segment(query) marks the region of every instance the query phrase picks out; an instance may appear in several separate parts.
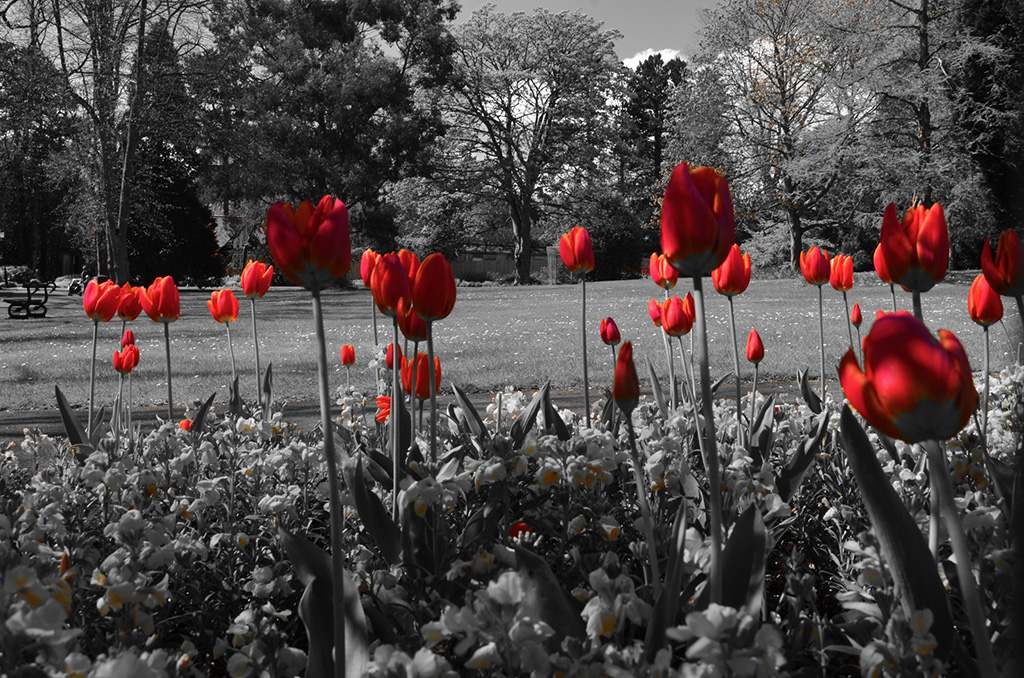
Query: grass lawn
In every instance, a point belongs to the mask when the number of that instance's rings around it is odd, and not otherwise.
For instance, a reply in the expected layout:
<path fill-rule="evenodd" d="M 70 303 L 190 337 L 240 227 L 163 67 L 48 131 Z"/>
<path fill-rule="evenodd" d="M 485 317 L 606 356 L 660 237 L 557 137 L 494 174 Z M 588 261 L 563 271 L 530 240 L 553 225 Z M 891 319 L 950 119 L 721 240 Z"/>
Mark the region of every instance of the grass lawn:
<path fill-rule="evenodd" d="M 538 387 L 550 378 L 554 388 L 578 388 L 582 385 L 579 330 L 580 288 L 575 285 L 555 286 L 460 288 L 453 315 L 435 325 L 435 349 L 441 359 L 444 391 L 452 381 L 471 391 L 498 389 L 508 385 L 524 388 Z M 92 324 L 83 313 L 80 299 L 60 291 L 50 299 L 47 318 L 35 320 L 0 319 L 0 409 L 54 408 L 54 384 L 59 385 L 74 406 L 87 406 Z M 760 379 L 768 381 L 792 380 L 798 368 L 809 366 L 812 378 L 819 377 L 817 291 L 801 279 L 755 280 L 735 302 L 741 352 L 751 327 L 758 329 L 766 348 Z M 257 304 L 262 366 L 273 361 L 276 398 L 301 402 L 315 399 L 316 367 L 310 295 L 302 289 L 274 288 Z M 601 317 L 614 317 L 625 340 L 633 340 L 640 380 L 647 383 L 646 356 L 663 378 L 666 370 L 661 331 L 653 326 L 646 312 L 648 299 L 664 295 L 650 280 L 588 283 L 588 339 L 591 386 L 596 389 L 610 385 L 613 366 L 611 350 L 601 343 L 598 330 Z M 203 399 L 216 389 L 225 398 L 231 374 L 225 328 L 212 320 L 205 305 L 210 291 L 183 290 L 181 318 L 170 326 L 174 395 L 179 405 Z M 352 369 L 352 385 L 373 392 L 373 375 L 367 365 L 373 354 L 370 293 L 364 289 L 323 294 L 332 388 L 345 384 L 345 374 L 338 355 L 341 344 L 355 344 L 356 362 Z M 983 355 L 982 331 L 967 317 L 966 300 L 971 275 L 960 273 L 956 282 L 939 284 L 923 297 L 924 315 L 930 327 L 953 330 L 965 346 L 973 369 L 981 370 Z M 135 404 L 159 404 L 167 400 L 162 329 L 143 315 L 132 325 L 142 356 L 134 378 Z M 727 301 L 705 280 L 713 377 L 732 371 Z M 842 295 L 825 285 L 826 367 L 834 381 L 834 368 L 848 344 Z M 232 333 L 243 396 L 252 400 L 255 388 L 250 306 L 244 298 Z M 120 321 L 100 326 L 97 377 L 97 404 L 108 404 L 115 395 L 117 381 L 110 357 L 118 346 Z M 877 309 L 891 309 L 889 290 L 873 274 L 858 274 L 849 303 L 860 302 L 867 331 Z M 1009 303 L 1005 327 L 992 327 L 992 367 L 996 371 L 1010 362 L 1022 330 L 1014 303 Z M 382 344 L 391 338 L 390 319 L 378 318 Z M 909 308 L 910 296 L 898 289 L 896 298 L 901 308 Z M 743 379 L 752 379 L 752 367 L 742 359 Z M 673 291 L 683 296 L 692 286 L 682 281 Z"/>

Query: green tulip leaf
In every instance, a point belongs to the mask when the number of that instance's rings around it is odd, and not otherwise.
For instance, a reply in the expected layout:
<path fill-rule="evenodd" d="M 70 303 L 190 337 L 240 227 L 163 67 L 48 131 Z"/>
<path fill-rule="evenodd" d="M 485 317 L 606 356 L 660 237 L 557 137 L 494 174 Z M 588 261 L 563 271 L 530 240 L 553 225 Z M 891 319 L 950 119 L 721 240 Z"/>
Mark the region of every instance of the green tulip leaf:
<path fill-rule="evenodd" d="M 723 571 L 722 605 L 745 610 L 756 618 L 760 616 L 760 608 L 762 601 L 765 575 L 767 539 L 763 519 L 757 505 L 751 504 L 738 518 L 726 543 L 722 555 Z M 706 586 L 696 604 L 697 609 L 706 609 L 710 601 L 710 587 Z"/>
<path fill-rule="evenodd" d="M 550 381 L 548 381 L 535 395 L 523 413 L 513 424 L 511 430 L 512 445 L 513 449 L 519 449 L 523 444 L 527 435 L 534 425 L 538 414 L 544 402 L 544 399 L 550 388 Z"/>
<path fill-rule="evenodd" d="M 236 375 L 229 387 L 229 411 L 237 417 L 247 416 L 244 404 L 239 392 L 239 377 Z"/>
<path fill-rule="evenodd" d="M 207 416 L 217 392 L 214 392 L 203 404 L 196 413 L 193 419 L 189 432 L 193 437 L 197 437 L 201 434 Z"/>
<path fill-rule="evenodd" d="M 946 594 L 927 544 L 916 523 L 893 488 L 889 479 L 882 469 L 866 434 L 848 406 L 844 406 L 841 417 L 840 430 L 843 446 L 859 488 L 871 523 L 878 538 L 882 555 L 892 573 L 898 595 L 905 612 L 910 615 L 919 610 L 931 610 L 934 620 L 930 630 L 937 643 L 936 652 L 942 661 L 948 659 L 954 633 L 952 618 Z"/>
<path fill-rule="evenodd" d="M 822 405 L 820 397 L 811 389 L 808 377 L 808 369 L 798 370 L 797 378 L 800 388 L 801 394 L 805 402 L 814 414 L 820 414 L 822 410 Z"/>
<path fill-rule="evenodd" d="M 562 441 L 566 441 L 570 440 L 572 436 L 564 421 L 552 404 L 550 398 L 550 390 L 545 394 L 544 401 L 544 414 L 546 425 L 553 428 L 558 439 Z"/>
<path fill-rule="evenodd" d="M 264 376 L 261 396 L 260 400 L 262 407 L 264 420 L 269 420 L 271 413 L 273 400 L 272 393 L 272 363 L 269 362 Z"/>
<path fill-rule="evenodd" d="M 787 461 L 783 469 L 776 479 L 777 490 L 783 501 L 788 502 L 795 493 L 811 464 L 819 451 L 827 430 L 827 426 L 830 418 L 830 412 L 826 411 L 817 416 L 818 421 L 814 433 L 806 437 Z"/>
<path fill-rule="evenodd" d="M 470 433 L 482 441 L 488 439 L 488 433 L 485 425 L 476 408 L 473 406 L 468 397 L 458 386 L 452 383 L 455 398 L 464 415 L 462 419 L 468 427 Z"/>
<path fill-rule="evenodd" d="M 586 630 L 581 616 L 582 604 L 566 592 L 545 560 L 525 547 L 513 544 L 512 548 L 517 558 L 516 569 L 520 576 L 523 590 L 523 596 L 519 610 L 524 617 L 541 620 L 547 623 L 556 632 L 544 643 L 550 651 L 561 647 L 562 639 L 568 636 L 579 639 L 586 638 Z"/>
<path fill-rule="evenodd" d="M 55 394 L 60 414 L 69 443 L 71 447 L 72 453 L 79 464 L 83 464 L 94 446 L 86 443 L 87 437 L 85 431 L 70 406 L 66 398 L 59 387 L 55 385 Z"/>
<path fill-rule="evenodd" d="M 756 466 L 760 467 L 769 454 L 774 436 L 774 409 L 775 397 L 771 396 L 763 402 L 754 420 L 753 432 L 750 444 L 750 452 Z"/>
<path fill-rule="evenodd" d="M 362 459 L 360 458 L 349 475 L 349 485 L 358 515 L 383 556 L 392 565 L 401 563 L 401 534 L 378 496 L 367 488 L 363 474 Z"/>

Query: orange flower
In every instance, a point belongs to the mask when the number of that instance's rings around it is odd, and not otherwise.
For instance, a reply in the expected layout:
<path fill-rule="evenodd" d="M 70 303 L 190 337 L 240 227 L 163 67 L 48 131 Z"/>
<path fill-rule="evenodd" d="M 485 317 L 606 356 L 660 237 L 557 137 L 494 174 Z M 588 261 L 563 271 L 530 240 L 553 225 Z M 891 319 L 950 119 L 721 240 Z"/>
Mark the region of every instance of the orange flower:
<path fill-rule="evenodd" d="M 861 310 L 859 306 L 859 303 L 855 303 L 851 311 L 850 320 L 853 325 L 858 328 L 862 323 L 863 319 Z"/>
<path fill-rule="evenodd" d="M 1019 296 L 1024 295 L 1024 253 L 1019 236 L 1012 230 L 1005 230 L 1001 235 L 998 245 L 995 260 L 993 262 L 990 246 L 990 239 L 986 240 L 981 255 L 981 263 L 983 272 L 990 287 L 999 294 L 1005 296 Z"/>
<path fill-rule="evenodd" d="M 901 222 L 897 221 L 897 211 L 891 202 L 884 212 L 880 243 L 885 264 L 893 282 L 899 283 L 905 290 L 912 292 L 925 292 L 944 279 L 948 267 L 950 246 L 947 226 L 942 208 L 937 202 L 928 209 L 921 205 L 909 209 Z"/>
<path fill-rule="evenodd" d="M 115 351 L 113 355 L 113 364 L 117 373 L 128 374 L 138 365 L 140 353 L 139 349 L 133 344 L 129 344 L 119 352 Z"/>
<path fill-rule="evenodd" d="M 602 319 L 600 326 L 600 335 L 604 344 L 613 346 L 621 342 L 621 338 L 620 333 L 615 322 L 611 317 Z"/>
<path fill-rule="evenodd" d="M 228 289 L 221 289 L 223 290 L 214 291 L 207 303 L 211 315 L 217 322 L 222 323 L 232 322 L 236 320 L 239 312 L 239 303 L 232 290 Z"/>
<path fill-rule="evenodd" d="M 741 253 L 739 245 L 733 244 L 724 262 L 712 272 L 711 277 L 715 288 L 719 293 L 730 297 L 743 293 L 748 287 L 751 277 L 751 261 L 748 253 Z"/>
<path fill-rule="evenodd" d="M 397 256 L 407 274 L 410 287 L 411 288 L 419 269 L 420 261 L 416 254 L 406 249 L 400 249 Z"/>
<path fill-rule="evenodd" d="M 572 273 L 584 273 L 592 271 L 595 265 L 591 240 L 588 231 L 584 228 L 576 226 L 561 236 L 559 244 L 559 251 L 563 262 Z"/>
<path fill-rule="evenodd" d="M 351 264 L 351 252 L 348 215 L 345 203 L 326 194 L 315 207 L 308 201 L 304 201 L 295 209 L 291 204 L 279 201 L 268 210 L 266 224 L 268 244 L 275 263 L 283 274 L 291 281 L 312 290 L 323 289 L 332 283 L 334 279 L 345 276 L 349 271 Z"/>
<path fill-rule="evenodd" d="M 649 269 L 652 279 L 655 283 L 666 290 L 671 289 L 677 284 L 679 272 L 672 265 L 670 261 L 666 258 L 664 254 L 652 253 L 650 258 Z"/>
<path fill-rule="evenodd" d="M 83 307 L 87 315 L 95 322 L 108 322 L 118 311 L 122 293 L 121 287 L 109 279 L 100 284 L 96 279 L 91 279 L 87 285 L 83 297 Z"/>
<path fill-rule="evenodd" d="M 135 339 L 134 334 L 130 328 L 123 333 L 121 341 L 121 347 L 123 348 L 129 345 L 135 345 Z"/>
<path fill-rule="evenodd" d="M 680 163 L 672 172 L 662 205 L 661 226 L 661 244 L 664 255 L 681 274 L 690 277 L 701 276 L 712 271 L 724 262 L 734 241 L 734 216 L 728 182 L 710 167 L 697 167 L 691 171 L 686 163 Z"/>
<path fill-rule="evenodd" d="M 829 282 L 834 289 L 838 291 L 847 291 L 851 289 L 853 285 L 853 259 L 845 254 L 841 254 L 834 257 L 830 263 L 831 270 Z"/>
<path fill-rule="evenodd" d="M 396 317 L 400 299 L 410 300 L 411 294 L 408 275 L 399 258 L 396 254 L 390 253 L 383 256 L 374 268 L 371 280 L 371 289 L 375 303 L 381 312 L 391 317 Z"/>
<path fill-rule="evenodd" d="M 253 260 L 249 260 L 243 270 L 241 277 L 241 284 L 244 296 L 249 299 L 258 299 L 263 297 L 268 291 L 272 281 L 273 275 L 273 266 L 267 266 L 261 262 Z"/>
<path fill-rule="evenodd" d="M 391 405 L 391 398 L 387 396 L 379 396 L 376 400 L 378 411 L 375 417 L 376 421 L 383 423 L 387 421 L 390 415 Z"/>
<path fill-rule="evenodd" d="M 632 355 L 632 343 L 628 341 L 623 343 L 620 348 L 614 375 L 613 390 L 613 398 L 618 407 L 629 416 L 639 403 L 639 382 Z"/>
<path fill-rule="evenodd" d="M 180 313 L 180 302 L 179 291 L 171 276 L 157 277 L 149 287 L 140 289 L 140 299 L 143 309 L 150 318 L 155 322 L 171 323 L 177 320 Z"/>
<path fill-rule="evenodd" d="M 393 369 L 394 361 L 393 354 L 395 346 L 394 342 L 387 345 L 386 354 L 386 365 L 389 370 Z M 403 357 L 402 354 L 401 346 L 398 346 L 397 351 L 398 351 L 399 365 Z"/>
<path fill-rule="evenodd" d="M 968 309 L 971 319 L 982 327 L 986 327 L 999 321 L 1003 315 L 1003 306 L 1000 296 L 990 285 L 984 274 L 979 274 L 973 282 L 969 290 L 968 299 Z"/>
<path fill-rule="evenodd" d="M 819 287 L 830 279 L 830 272 L 829 256 L 827 250 L 812 247 L 806 253 L 801 251 L 800 260 L 800 267 L 803 275 L 808 283 Z"/>
<path fill-rule="evenodd" d="M 416 357 L 416 398 L 425 399 L 430 398 L 429 373 L 429 363 L 427 355 L 420 352 Z M 407 394 L 411 393 L 412 385 L 412 361 L 407 358 L 403 357 L 401 363 L 401 379 L 403 388 Z M 434 359 L 435 377 L 435 392 L 439 389 L 441 381 L 441 369 L 439 359 L 436 355 Z"/>
<path fill-rule="evenodd" d="M 661 317 L 662 327 L 667 334 L 673 337 L 687 334 L 691 331 L 695 318 L 688 310 L 685 302 L 675 295 L 666 300 L 661 309 Z"/>
<path fill-rule="evenodd" d="M 876 247 L 873 257 L 873 262 L 876 272 L 876 273 L 883 283 L 889 284 L 893 283 L 892 277 L 887 266 L 881 244 L 880 242 Z"/>
<path fill-rule="evenodd" d="M 399 300 L 397 312 L 398 325 L 404 336 L 411 341 L 425 341 L 427 338 L 427 327 L 426 323 L 418 313 L 417 310 L 408 299 L 404 298 Z"/>
<path fill-rule="evenodd" d="M 658 328 L 662 327 L 662 317 L 663 311 L 661 303 L 652 298 L 649 302 L 648 307 L 648 313 L 654 323 Z"/>
<path fill-rule="evenodd" d="M 412 287 L 412 301 L 417 311 L 423 319 L 431 321 L 443 319 L 450 314 L 456 301 L 457 289 L 455 278 L 451 267 L 445 256 L 437 252 L 426 257 L 419 266 Z"/>
<path fill-rule="evenodd" d="M 756 330 L 752 329 L 748 337 L 746 348 L 746 357 L 748 361 L 757 364 L 764 358 L 764 346 Z"/>
<path fill-rule="evenodd" d="M 191 419 L 186 418 L 179 422 L 179 429 L 188 432 L 190 430 L 192 423 Z"/>
<path fill-rule="evenodd" d="M 912 443 L 933 439 L 947 439 L 959 432 L 968 422 L 978 400 L 968 360 L 961 344 L 951 332 L 940 330 L 937 341 L 923 323 L 909 313 L 901 311 L 882 315 L 877 319 L 863 343 L 864 367 L 862 372 L 852 347 L 843 358 L 839 369 L 842 388 L 851 405 L 875 428 L 886 435 Z"/>
<path fill-rule="evenodd" d="M 340 356 L 342 364 L 346 366 L 351 366 L 355 361 L 354 345 L 343 345 L 340 350 Z"/>
<path fill-rule="evenodd" d="M 373 270 L 382 256 L 373 250 L 368 248 L 363 253 L 361 257 L 360 268 L 360 275 L 365 287 L 370 289 Z"/>
<path fill-rule="evenodd" d="M 117 314 L 122 320 L 133 321 L 137 318 L 142 309 L 140 296 L 141 288 L 133 286 L 126 282 L 121 288 L 121 298 L 118 307 Z"/>

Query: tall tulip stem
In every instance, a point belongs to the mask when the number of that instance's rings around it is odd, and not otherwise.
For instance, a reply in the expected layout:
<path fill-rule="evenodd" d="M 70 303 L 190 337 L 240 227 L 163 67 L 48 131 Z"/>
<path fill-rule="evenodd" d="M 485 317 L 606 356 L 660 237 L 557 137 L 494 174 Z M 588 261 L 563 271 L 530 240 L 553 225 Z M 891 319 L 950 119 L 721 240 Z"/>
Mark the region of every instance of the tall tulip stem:
<path fill-rule="evenodd" d="M 324 444 L 323 448 L 327 465 L 330 496 L 330 526 L 332 578 L 333 582 L 332 593 L 334 632 L 334 675 L 338 678 L 345 678 L 346 667 L 344 587 L 345 578 L 343 561 L 341 495 L 329 406 L 328 381 L 325 333 L 319 290 L 312 290 L 313 309 L 318 351 L 318 368 L 321 423 Z"/>
<path fill-rule="evenodd" d="M 754 369 L 753 386 L 750 395 L 750 411 L 748 437 L 748 442 L 751 448 L 753 444 L 753 431 L 755 412 L 755 407 L 757 391 L 758 372 L 759 364 L 754 362 Z"/>
<path fill-rule="evenodd" d="M 163 324 L 165 343 L 165 348 L 168 400 L 167 407 L 168 421 L 173 421 L 173 400 L 171 370 L 170 345 L 169 332 L 169 323 L 165 322 Z"/>
<path fill-rule="evenodd" d="M 676 336 L 683 370 L 683 374 L 680 380 L 684 386 L 681 389 L 683 396 L 688 398 L 693 408 L 694 413 L 696 413 L 696 401 L 694 393 L 695 389 L 693 379 L 687 367 L 687 360 L 683 343 L 682 336 Z"/>
<path fill-rule="evenodd" d="M 846 313 L 845 317 L 846 317 L 848 331 L 850 343 L 850 347 L 854 348 L 851 316 L 850 312 L 850 308 L 848 302 L 848 298 L 847 293 L 844 289 L 843 294 L 844 304 Z"/>
<path fill-rule="evenodd" d="M 890 282 L 889 284 L 891 296 L 892 304 L 892 311 L 895 312 L 897 311 L 897 304 L 895 292 L 895 284 Z"/>
<path fill-rule="evenodd" d="M 612 355 L 612 379 L 614 383 L 614 373 L 617 360 L 616 353 L 616 349 L 615 345 L 609 345 Z M 610 424 L 610 429 L 614 430 L 617 414 L 618 407 L 613 404 L 612 408 Z M 500 399 L 500 392 L 499 397 Z M 500 410 L 499 415 L 500 417 Z"/>
<path fill-rule="evenodd" d="M 430 418 L 430 449 L 431 461 L 436 463 L 437 459 L 437 415 L 436 392 L 436 373 L 434 359 L 433 334 L 433 321 L 427 321 L 427 328 L 428 364 L 430 404 L 431 415 Z"/>
<path fill-rule="evenodd" d="M 118 447 L 122 422 L 121 417 L 121 413 L 123 406 L 122 398 L 123 398 L 124 373 L 120 373 L 118 383 L 118 392 L 114 414 L 114 450 L 116 451 Z"/>
<path fill-rule="evenodd" d="M 923 443 L 927 451 L 931 473 L 930 478 L 932 492 L 938 493 L 947 530 L 949 534 L 956 562 L 956 567 L 964 604 L 971 627 L 980 674 L 984 676 L 993 676 L 998 675 L 986 623 L 981 594 L 972 569 L 969 547 L 956 507 L 952 484 L 944 451 L 938 441 L 930 440 Z"/>
<path fill-rule="evenodd" d="M 1019 316 L 1021 320 L 1022 324 L 1024 324 L 1024 296 L 1020 295 L 1016 295 L 1015 298 L 1019 312 Z M 1019 351 L 1018 353 L 1018 360 L 1019 358 Z"/>
<path fill-rule="evenodd" d="M 230 330 L 230 322 L 226 322 L 225 325 L 226 328 L 229 346 L 229 351 L 231 360 L 232 376 L 232 383 L 234 383 L 236 376 L 236 370 L 235 357 L 233 349 L 233 345 Z"/>
<path fill-rule="evenodd" d="M 822 285 L 818 285 L 819 299 L 819 329 L 820 351 L 820 377 L 821 381 L 820 388 L 820 396 L 823 408 L 824 407 L 826 395 L 825 378 L 825 348 L 823 324 L 823 296 Z"/>
<path fill-rule="evenodd" d="M 372 321 L 373 325 L 374 339 L 375 346 L 379 346 L 378 332 L 377 325 L 377 309 L 376 304 L 371 295 Z"/>
<path fill-rule="evenodd" d="M 86 428 L 88 437 L 92 436 L 92 426 L 94 406 L 95 382 L 96 360 L 98 337 L 98 320 L 94 320 L 94 328 L 92 344 L 92 357 L 90 373 L 90 390 L 88 419 Z"/>
<path fill-rule="evenodd" d="M 256 377 L 257 386 L 256 393 L 257 402 L 261 401 L 261 373 L 259 347 L 256 322 L 256 311 L 255 298 L 250 298 L 252 315 L 253 342 L 255 351 Z"/>
<path fill-rule="evenodd" d="M 735 377 L 736 422 L 736 442 L 742 445 L 742 417 L 741 398 L 740 367 L 735 318 L 734 314 L 733 295 L 727 295 L 729 305 L 730 317 L 730 325 L 732 341 Z"/>
<path fill-rule="evenodd" d="M 709 486 L 710 524 L 711 540 L 710 571 L 711 603 L 722 603 L 722 517 L 721 478 L 717 448 L 711 388 L 707 336 L 707 331 L 702 280 L 700 276 L 693 276 L 693 290 L 695 305 L 696 342 L 701 379 L 702 405 L 705 429 L 703 434 L 706 438 L 706 457 L 704 461 L 707 471 Z"/>
<path fill-rule="evenodd" d="M 642 522 L 649 553 L 651 581 L 655 600 L 659 597 L 661 590 L 661 582 L 660 571 L 653 525 L 653 519 L 644 478 L 644 470 L 639 458 L 636 442 L 636 438 L 631 416 L 626 416 L 625 420 L 629 436 L 630 450 L 630 455 L 634 471 L 634 475 L 638 496 L 638 501 L 641 511 Z"/>
<path fill-rule="evenodd" d="M 416 411 L 417 399 L 416 395 L 417 389 L 417 377 L 418 367 L 416 363 L 418 359 L 418 341 L 414 341 L 411 363 L 411 370 L 410 389 L 411 393 L 409 398 L 410 408 L 411 428 L 410 445 L 415 444 L 416 436 Z"/>
<path fill-rule="evenodd" d="M 585 414 L 585 421 L 587 429 L 591 427 L 591 420 L 588 371 L 587 348 L 586 338 L 587 334 L 586 329 L 586 290 L 585 273 L 581 275 L 582 304 L 581 323 L 581 334 L 583 358 L 583 379 Z"/>
<path fill-rule="evenodd" d="M 402 388 L 400 381 L 401 362 L 399 356 L 399 328 L 396 314 L 393 319 L 393 357 L 392 380 L 392 402 L 390 422 L 392 450 L 393 482 L 392 517 L 397 523 L 399 512 L 398 498 L 399 492 L 400 448 L 400 428 L 402 424 L 400 414 L 401 410 Z"/>
<path fill-rule="evenodd" d="M 670 339 L 668 334 L 662 327 L 662 332 L 666 356 L 670 394 L 670 407 L 673 412 L 677 409 L 678 405 L 677 400 L 677 395 L 675 385 L 674 362 L 671 351 Z M 669 293 L 666 288 L 665 295 L 666 302 L 669 298 Z M 666 415 L 666 420 L 669 418 Z"/>
<path fill-rule="evenodd" d="M 923 310 L 921 302 L 921 292 L 915 290 L 912 293 L 913 312 L 915 317 L 919 320 L 923 322 Z"/>

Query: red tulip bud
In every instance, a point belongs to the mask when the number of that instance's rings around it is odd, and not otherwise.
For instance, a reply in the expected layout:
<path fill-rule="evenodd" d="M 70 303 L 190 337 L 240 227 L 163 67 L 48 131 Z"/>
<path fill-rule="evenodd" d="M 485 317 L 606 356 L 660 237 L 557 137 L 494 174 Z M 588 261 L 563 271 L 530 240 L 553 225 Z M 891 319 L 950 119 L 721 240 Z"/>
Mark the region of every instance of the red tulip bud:
<path fill-rule="evenodd" d="M 608 317 L 603 319 L 600 324 L 600 335 L 604 344 L 613 346 L 621 342 L 621 338 L 620 333 L 615 322 L 612 318 Z"/>
<path fill-rule="evenodd" d="M 273 266 L 267 266 L 261 262 L 249 260 L 245 267 L 241 276 L 241 284 L 244 296 L 249 299 L 258 299 L 263 297 L 268 291 L 272 281 L 273 275 Z"/>
<path fill-rule="evenodd" d="M 115 351 L 113 355 L 113 364 L 116 371 L 122 374 L 129 374 L 138 363 L 140 353 L 138 348 L 133 344 L 129 344 L 119 352 Z"/>
<path fill-rule="evenodd" d="M 444 255 L 437 253 L 432 253 L 419 265 L 411 292 L 414 306 L 423 319 L 432 321 L 446 318 L 453 309 L 457 294 L 456 281 L 451 267 Z"/>
<path fill-rule="evenodd" d="M 881 244 L 880 242 L 876 247 L 873 257 L 873 262 L 876 272 L 876 273 L 883 283 L 889 284 L 894 283 L 885 260 Z"/>
<path fill-rule="evenodd" d="M 748 287 L 751 277 L 751 261 L 748 253 L 741 253 L 739 245 L 733 244 L 724 262 L 712 272 L 711 276 L 714 287 L 719 293 L 730 297 L 743 293 Z"/>
<path fill-rule="evenodd" d="M 947 226 L 942 208 L 937 202 L 929 208 L 919 205 L 908 210 L 902 222 L 898 222 L 895 206 L 891 202 L 884 212 L 880 243 L 884 260 L 893 281 L 898 283 L 907 291 L 925 292 L 944 279 L 948 267 L 950 246 Z"/>
<path fill-rule="evenodd" d="M 368 248 L 362 254 L 360 265 L 360 275 L 365 287 L 370 289 L 373 270 L 382 256 L 373 250 Z"/>
<path fill-rule="evenodd" d="M 187 418 L 180 421 L 179 425 L 179 429 L 188 432 L 190 429 L 192 424 L 192 420 Z"/>
<path fill-rule="evenodd" d="M 130 328 L 123 333 L 121 341 L 121 347 L 123 348 L 129 345 L 135 345 L 136 341 L 133 333 Z"/>
<path fill-rule="evenodd" d="M 748 361 L 757 364 L 764 358 L 764 346 L 756 330 L 752 329 L 748 337 L 746 348 L 746 357 Z"/>
<path fill-rule="evenodd" d="M 417 275 L 420 264 L 419 257 L 414 253 L 406 249 L 401 249 L 397 254 L 398 258 L 406 272 L 411 289 Z"/>
<path fill-rule="evenodd" d="M 423 318 L 418 314 L 417 310 L 408 299 L 404 298 L 399 300 L 397 312 L 398 325 L 404 336 L 411 341 L 425 341 L 427 338 L 427 325 Z"/>
<path fill-rule="evenodd" d="M 649 302 L 648 307 L 648 312 L 652 320 L 657 327 L 662 327 L 662 306 L 659 302 L 652 298 Z"/>
<path fill-rule="evenodd" d="M 226 323 L 236 321 L 239 310 L 239 303 L 232 290 L 228 289 L 223 289 L 212 292 L 210 300 L 207 301 L 208 308 L 213 318 L 220 323 Z"/>
<path fill-rule="evenodd" d="M 633 359 L 631 342 L 627 341 L 623 343 L 620 348 L 614 376 L 613 389 L 613 399 L 617 405 L 628 417 L 639 403 L 639 382 Z"/>
<path fill-rule="evenodd" d="M 121 286 L 110 280 L 100 283 L 95 279 L 91 279 L 87 285 L 83 297 L 83 307 L 87 315 L 95 322 L 108 322 L 118 311 L 122 294 Z"/>
<path fill-rule="evenodd" d="M 351 366 L 355 361 L 354 345 L 343 345 L 340 350 L 340 356 L 342 364 L 346 366 Z"/>
<path fill-rule="evenodd" d="M 386 365 L 389 370 L 394 369 L 394 362 L 393 353 L 395 345 L 394 343 L 390 343 L 387 347 L 386 352 Z M 398 350 L 398 356 L 400 362 L 403 358 L 401 348 L 399 345 Z"/>
<path fill-rule="evenodd" d="M 564 264 L 572 273 L 591 272 L 595 265 L 591 241 L 588 231 L 581 227 L 574 227 L 569 232 L 562 235 L 559 244 L 560 255 Z"/>
<path fill-rule="evenodd" d="M 652 253 L 649 264 L 649 268 L 652 279 L 659 286 L 667 290 L 672 289 L 677 283 L 679 273 L 667 258 L 662 254 Z"/>
<path fill-rule="evenodd" d="M 711 167 L 698 167 L 691 170 L 686 163 L 680 163 L 672 172 L 662 205 L 661 226 L 661 244 L 664 255 L 681 274 L 690 277 L 700 276 L 712 271 L 723 263 L 734 241 L 734 216 L 728 182 Z"/>
<path fill-rule="evenodd" d="M 141 289 L 140 298 L 143 309 L 150 318 L 155 322 L 171 323 L 177 320 L 180 313 L 180 302 L 179 291 L 171 276 L 157 277 L 148 288 Z"/>
<path fill-rule="evenodd" d="M 851 322 L 854 326 L 859 328 L 862 323 L 863 319 L 861 310 L 859 306 L 859 303 L 855 303 L 852 309 L 850 317 Z"/>
<path fill-rule="evenodd" d="M 408 300 L 412 297 L 408 276 L 406 271 L 397 255 L 391 253 L 383 256 L 374 268 L 371 280 L 371 288 L 374 300 L 381 312 L 391 317 L 396 317 L 399 302 L 402 298 Z"/>
<path fill-rule="evenodd" d="M 121 289 L 121 298 L 118 307 L 117 316 L 123 320 L 130 321 L 134 321 L 138 316 L 142 310 L 141 299 L 141 288 L 133 286 L 126 282 Z"/>
<path fill-rule="evenodd" d="M 989 284 L 984 274 L 979 274 L 973 282 L 969 290 L 968 299 L 968 309 L 971 319 L 982 327 L 986 327 L 999 321 L 1003 315 L 1003 306 L 1000 296 Z"/>
<path fill-rule="evenodd" d="M 1017 233 L 1012 230 L 1004 230 L 1000 237 L 994 262 L 992 258 L 989 238 L 985 242 L 981 255 L 981 263 L 983 272 L 990 287 L 999 294 L 1005 296 L 1024 296 L 1024 248 Z"/>
<path fill-rule="evenodd" d="M 418 353 L 415 359 L 416 365 L 416 398 L 425 399 L 430 397 L 429 361 L 427 355 L 423 353 Z M 407 394 L 411 393 L 412 387 L 412 372 L 413 368 L 412 361 L 403 357 L 401 363 L 401 379 L 403 388 Z M 434 359 L 435 375 L 435 394 L 439 388 L 441 381 L 441 369 L 439 359 L 436 355 Z"/>
<path fill-rule="evenodd" d="M 843 254 L 839 254 L 832 259 L 830 263 L 830 277 L 829 281 L 832 287 L 838 291 L 847 291 L 851 289 L 853 285 L 853 261 L 851 257 Z"/>
<path fill-rule="evenodd" d="M 805 280 L 812 285 L 820 286 L 829 280 L 831 272 L 829 261 L 829 256 L 827 250 L 812 247 L 806 252 L 801 252 L 800 259 L 800 267 Z"/>
<path fill-rule="evenodd" d="M 662 327 L 667 334 L 673 337 L 687 334 L 691 331 L 694 321 L 694 316 L 689 313 L 687 308 L 685 302 L 676 296 L 672 296 L 663 303 L 661 317 Z"/>

